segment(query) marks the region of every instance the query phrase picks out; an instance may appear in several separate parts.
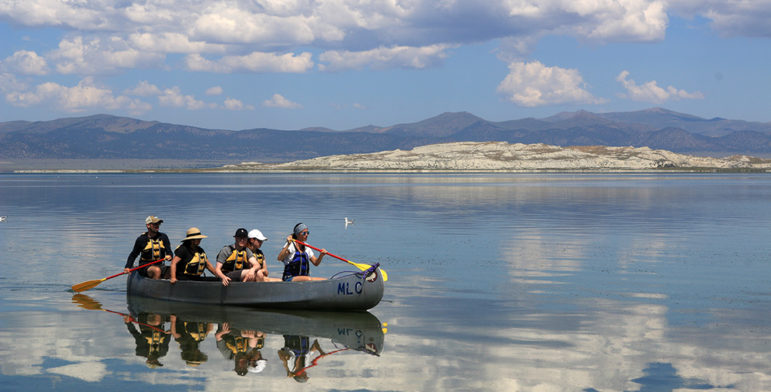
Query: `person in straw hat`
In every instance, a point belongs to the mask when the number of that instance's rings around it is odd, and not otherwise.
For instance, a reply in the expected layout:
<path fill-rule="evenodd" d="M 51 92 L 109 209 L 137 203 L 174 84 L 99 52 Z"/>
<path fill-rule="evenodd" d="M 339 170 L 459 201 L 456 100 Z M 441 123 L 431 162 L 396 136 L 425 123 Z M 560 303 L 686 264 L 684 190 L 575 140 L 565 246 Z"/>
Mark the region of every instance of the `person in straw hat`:
<path fill-rule="evenodd" d="M 171 262 L 171 272 L 170 283 L 173 284 L 178 280 L 202 280 L 204 270 L 208 270 L 216 275 L 215 270 L 209 261 L 204 250 L 200 246 L 201 240 L 208 237 L 201 233 L 200 228 L 192 227 L 187 230 L 185 239 L 182 240 L 182 244 L 175 249 L 175 255 Z"/>

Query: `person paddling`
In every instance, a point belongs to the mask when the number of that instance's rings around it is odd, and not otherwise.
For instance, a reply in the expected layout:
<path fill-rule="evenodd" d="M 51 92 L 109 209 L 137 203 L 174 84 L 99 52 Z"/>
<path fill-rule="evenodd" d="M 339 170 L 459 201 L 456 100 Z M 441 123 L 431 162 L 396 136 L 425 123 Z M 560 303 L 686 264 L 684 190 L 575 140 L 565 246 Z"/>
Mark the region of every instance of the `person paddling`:
<path fill-rule="evenodd" d="M 296 243 L 295 240 L 306 241 L 309 235 L 309 230 L 308 226 L 302 223 L 298 223 L 293 230 L 293 234 L 287 237 L 287 242 L 279 253 L 277 259 L 285 264 L 282 281 L 299 281 L 326 280 L 323 278 L 309 276 L 309 262 L 318 267 L 322 259 L 328 252 L 324 249 L 320 249 L 320 254 L 317 258 L 312 249 Z"/>
<path fill-rule="evenodd" d="M 141 256 L 139 266 L 159 259 L 172 260 L 172 252 L 169 239 L 167 235 L 159 231 L 160 226 L 163 220 L 157 217 L 151 215 L 145 219 L 147 231 L 141 234 L 136 240 L 133 248 L 127 259 L 124 269 L 124 273 L 128 273 L 131 268 L 133 268 L 137 256 Z M 138 270 L 140 275 L 154 279 L 160 279 L 162 275 L 162 270 L 158 263 Z"/>
<path fill-rule="evenodd" d="M 203 272 L 207 269 L 213 273 L 216 273 L 208 259 L 204 250 L 199 246 L 203 238 L 207 238 L 207 236 L 201 234 L 200 228 L 192 227 L 187 230 L 185 238 L 175 251 L 175 255 L 171 262 L 171 272 L 170 283 L 173 284 L 178 280 L 203 280 Z"/>

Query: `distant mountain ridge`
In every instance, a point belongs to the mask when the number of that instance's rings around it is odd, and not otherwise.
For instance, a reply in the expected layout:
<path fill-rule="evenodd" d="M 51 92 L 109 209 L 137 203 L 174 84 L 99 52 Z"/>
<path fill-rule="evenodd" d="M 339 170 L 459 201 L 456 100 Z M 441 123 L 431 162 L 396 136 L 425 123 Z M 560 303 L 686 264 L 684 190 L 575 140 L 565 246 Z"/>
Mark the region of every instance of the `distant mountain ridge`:
<path fill-rule="evenodd" d="M 383 127 L 371 125 L 344 131 L 337 131 L 322 127 L 311 127 L 300 130 L 280 130 L 261 128 L 241 130 L 210 129 L 107 115 L 67 118 L 48 121 L 13 121 L 0 123 L 0 158 L 13 159 L 71 158 L 76 159 L 151 159 L 155 158 L 242 161 L 283 162 L 329 155 L 363 153 L 400 149 L 409 149 L 423 145 L 456 142 L 480 142 L 497 141 L 528 144 L 541 143 L 558 146 L 620 146 L 647 147 L 682 153 L 721 156 L 739 154 L 771 156 L 771 123 L 752 122 L 718 118 L 706 119 L 661 108 L 653 108 L 634 112 L 595 113 L 584 111 L 559 113 L 542 119 L 527 118 L 496 122 L 486 120 L 467 112 L 444 113 L 418 122 L 398 124 Z"/>

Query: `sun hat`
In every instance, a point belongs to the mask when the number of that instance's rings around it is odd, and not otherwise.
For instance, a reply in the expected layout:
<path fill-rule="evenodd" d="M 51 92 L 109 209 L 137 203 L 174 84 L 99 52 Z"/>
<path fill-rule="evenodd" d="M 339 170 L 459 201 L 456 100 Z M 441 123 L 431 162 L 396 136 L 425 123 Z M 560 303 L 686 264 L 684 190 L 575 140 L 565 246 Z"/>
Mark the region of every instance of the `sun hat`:
<path fill-rule="evenodd" d="M 255 238 L 261 241 L 267 241 L 268 239 L 269 238 L 265 237 L 261 231 L 257 229 L 253 229 L 248 233 L 248 237 L 251 238 Z"/>
<path fill-rule="evenodd" d="M 196 227 L 192 227 L 188 229 L 186 233 L 186 237 L 182 240 L 182 242 L 190 240 L 207 238 L 207 236 L 201 234 L 201 230 Z"/>
<path fill-rule="evenodd" d="M 267 363 L 267 360 L 263 359 L 259 359 L 258 361 L 257 359 L 255 366 L 248 367 L 248 371 L 251 373 L 258 373 L 262 372 L 265 368 Z"/>
<path fill-rule="evenodd" d="M 151 215 L 147 217 L 145 221 L 147 225 L 148 224 L 161 223 L 164 221 L 156 216 L 154 216 Z"/>
<path fill-rule="evenodd" d="M 239 238 L 247 238 L 248 236 L 247 230 L 244 228 L 240 228 L 236 230 L 234 237 Z"/>

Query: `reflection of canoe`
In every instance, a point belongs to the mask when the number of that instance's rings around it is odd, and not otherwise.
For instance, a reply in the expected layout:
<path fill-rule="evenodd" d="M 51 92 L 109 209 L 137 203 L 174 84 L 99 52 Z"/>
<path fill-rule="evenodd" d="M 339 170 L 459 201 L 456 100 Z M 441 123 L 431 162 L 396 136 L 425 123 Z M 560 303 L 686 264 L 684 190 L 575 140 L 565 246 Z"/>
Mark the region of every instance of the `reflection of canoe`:
<path fill-rule="evenodd" d="M 127 280 L 127 292 L 132 295 L 182 302 L 224 305 L 233 305 L 268 308 L 320 310 L 349 311 L 361 311 L 369 309 L 377 305 L 383 296 L 384 287 L 379 268 L 365 277 L 365 272 L 354 272 L 327 280 L 300 282 L 232 282 L 225 288 L 218 279 L 210 281 L 178 281 L 172 286 L 168 280 L 154 280 L 143 277 L 134 271 Z"/>
<path fill-rule="evenodd" d="M 384 335 L 381 323 L 375 316 L 368 312 L 324 312 L 293 310 L 285 311 L 267 311 L 235 306 L 226 306 L 173 302 L 133 296 L 127 296 L 129 311 L 136 317 L 143 313 L 154 313 L 166 316 L 173 314 L 181 320 L 197 322 L 220 323 L 228 322 L 231 328 L 246 330 L 257 330 L 270 334 L 329 338 L 334 342 L 356 350 L 378 355 L 383 350 Z"/>

